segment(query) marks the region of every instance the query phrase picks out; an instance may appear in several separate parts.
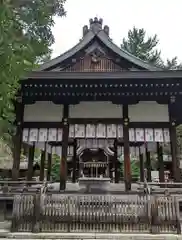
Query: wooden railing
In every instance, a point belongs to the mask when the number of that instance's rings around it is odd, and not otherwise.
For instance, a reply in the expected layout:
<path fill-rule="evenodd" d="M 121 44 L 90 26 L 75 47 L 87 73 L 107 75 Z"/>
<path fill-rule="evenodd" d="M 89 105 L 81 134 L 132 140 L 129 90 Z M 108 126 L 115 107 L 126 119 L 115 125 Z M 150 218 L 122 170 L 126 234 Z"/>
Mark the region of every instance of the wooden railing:
<path fill-rule="evenodd" d="M 178 183 L 180 182 L 137 182 L 139 191 L 145 189 L 146 187 L 150 190 L 150 194 L 160 194 L 164 193 L 165 195 L 168 194 L 181 194 L 182 196 L 182 182 Z"/>
<path fill-rule="evenodd" d="M 42 182 L 28 181 L 30 182 L 24 181 L 20 181 L 2 180 L 4 181 L 0 181 L 0 215 L 1 221 L 6 220 L 11 220 L 12 218 L 12 209 L 14 198 L 15 195 L 20 194 L 28 193 L 31 194 L 40 193 L 43 185 L 45 184 Z"/>
<path fill-rule="evenodd" d="M 45 232 L 122 232 L 163 233 L 181 233 L 180 227 L 178 202 L 174 196 L 166 197 L 139 195 L 129 195 L 125 196 L 117 195 L 77 195 L 45 194 L 27 194 L 16 195 L 14 199 L 14 204 L 12 218 L 12 231 Z"/>
<path fill-rule="evenodd" d="M 172 191 L 182 192 L 180 183 L 170 184 L 171 188 L 160 187 L 161 191 L 151 191 L 150 194 L 144 190 L 144 183 L 138 183 L 142 187 L 139 191 L 111 193 L 101 195 L 92 193 L 88 194 L 82 193 L 77 193 L 71 194 L 66 192 L 62 193 L 53 191 L 52 193 L 46 186 L 48 184 L 44 182 L 23 182 L 0 181 L 1 190 L 0 197 L 2 205 L 11 197 L 13 204 L 12 216 L 11 217 L 12 225 L 11 230 L 15 232 L 17 231 L 48 232 L 111 232 L 160 233 L 181 233 L 179 211 L 179 202 L 177 197 L 169 193 Z M 149 186 L 163 184 L 159 184 L 147 183 Z M 179 188 L 174 188 L 174 186 Z"/>

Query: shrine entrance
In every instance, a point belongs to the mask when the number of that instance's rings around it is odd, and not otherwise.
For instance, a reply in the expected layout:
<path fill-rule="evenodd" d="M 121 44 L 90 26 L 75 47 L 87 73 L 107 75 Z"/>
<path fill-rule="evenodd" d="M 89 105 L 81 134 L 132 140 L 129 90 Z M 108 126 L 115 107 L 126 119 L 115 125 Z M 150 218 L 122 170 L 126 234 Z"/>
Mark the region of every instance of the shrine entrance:
<path fill-rule="evenodd" d="M 109 156 L 104 150 L 99 148 L 89 149 L 88 148 L 83 150 L 79 157 L 80 161 L 79 160 L 80 166 L 80 173 L 81 177 L 98 178 L 108 177 L 109 175 Z"/>

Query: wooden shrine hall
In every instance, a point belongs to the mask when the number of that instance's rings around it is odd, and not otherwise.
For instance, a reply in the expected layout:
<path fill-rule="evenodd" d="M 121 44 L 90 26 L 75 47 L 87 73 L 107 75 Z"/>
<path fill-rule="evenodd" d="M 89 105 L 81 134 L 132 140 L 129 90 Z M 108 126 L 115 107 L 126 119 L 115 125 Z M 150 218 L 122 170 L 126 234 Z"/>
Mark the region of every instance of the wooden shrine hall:
<path fill-rule="evenodd" d="M 42 149 L 40 168 L 40 180 L 50 180 L 53 153 L 60 156 L 60 189 L 65 189 L 68 177 L 75 183 L 82 175 L 89 177 L 109 177 L 113 182 L 119 183 L 121 175 L 121 162 L 117 159 L 122 155 L 123 163 L 123 178 L 126 190 L 130 190 L 132 181 L 131 156 L 133 152 L 137 155 L 140 161 L 140 180 L 144 182 L 144 168 L 147 168 L 147 179 L 151 182 L 151 166 L 150 149 L 151 143 L 157 156 L 159 176 L 160 182 L 165 182 L 164 175 L 163 146 L 168 144 L 170 148 L 172 180 L 180 182 L 180 162 L 177 156 L 176 128 L 182 121 L 181 107 L 182 97 L 182 71 L 165 71 L 140 60 L 125 51 L 114 44 L 109 35 L 109 26 L 103 26 L 103 20 L 95 18 L 90 20 L 89 26 L 84 26 L 82 38 L 77 45 L 62 55 L 42 65 L 39 69 L 28 74 L 21 81 L 21 95 L 16 104 L 17 129 L 16 140 L 16 152 L 12 172 L 13 180 L 19 179 L 20 154 L 23 142 L 29 145 L 28 171 L 27 179 L 31 181 L 33 174 L 34 148 Z M 44 176 L 45 163 L 47 167 L 47 176 Z"/>

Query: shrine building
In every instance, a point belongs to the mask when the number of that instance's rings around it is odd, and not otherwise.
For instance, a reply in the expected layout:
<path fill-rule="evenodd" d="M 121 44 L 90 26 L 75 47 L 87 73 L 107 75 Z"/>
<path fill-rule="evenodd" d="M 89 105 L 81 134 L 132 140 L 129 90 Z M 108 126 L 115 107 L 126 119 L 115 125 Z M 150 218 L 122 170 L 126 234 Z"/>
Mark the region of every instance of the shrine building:
<path fill-rule="evenodd" d="M 131 159 L 134 155 L 138 159 L 140 172 L 140 181 L 144 181 L 144 168 L 147 168 L 147 180 L 151 183 L 151 151 L 157 156 L 157 169 L 159 173 L 159 181 L 164 183 L 165 179 L 164 173 L 166 169 L 164 162 L 164 149 L 168 144 L 170 151 L 170 157 L 168 169 L 171 173 L 171 179 L 176 182 L 180 182 L 180 162 L 177 156 L 176 128 L 182 121 L 181 107 L 182 97 L 182 71 L 168 71 L 160 69 L 141 60 L 115 45 L 110 36 L 109 26 L 103 26 L 103 20 L 95 18 L 90 20 L 89 26 L 83 26 L 82 38 L 78 44 L 63 54 L 41 65 L 39 69 L 28 74 L 21 82 L 21 97 L 17 99 L 16 108 L 17 133 L 15 138 L 16 150 L 12 172 L 12 179 L 17 180 L 19 176 L 20 160 L 20 153 L 23 144 L 28 144 L 29 150 L 27 180 L 32 180 L 35 148 L 41 149 L 40 174 L 40 180 L 51 180 L 52 155 L 57 154 L 60 158 L 60 187 L 64 190 L 67 181 L 77 182 L 82 177 L 109 178 L 113 183 L 124 182 L 126 190 L 130 190 L 132 185 L 132 174 Z M 48 171 L 45 177 L 45 165 Z"/>

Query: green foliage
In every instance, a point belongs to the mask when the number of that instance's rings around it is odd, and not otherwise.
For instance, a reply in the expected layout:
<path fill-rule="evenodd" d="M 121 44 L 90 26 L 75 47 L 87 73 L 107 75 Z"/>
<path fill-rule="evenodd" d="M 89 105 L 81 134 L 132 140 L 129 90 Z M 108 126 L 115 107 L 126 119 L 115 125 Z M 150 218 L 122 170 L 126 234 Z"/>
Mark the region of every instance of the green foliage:
<path fill-rule="evenodd" d="M 180 125 L 176 128 L 177 136 L 177 148 L 179 157 L 181 158 L 182 152 L 182 125 Z"/>
<path fill-rule="evenodd" d="M 170 60 L 168 58 L 166 63 L 162 60 L 161 55 L 161 51 L 158 51 L 157 48 L 159 41 L 156 35 L 149 37 L 147 37 L 147 33 L 146 32 L 143 28 L 139 29 L 140 28 L 133 27 L 133 29 L 128 31 L 128 33 L 127 38 L 124 38 L 121 47 L 127 51 L 128 52 L 144 61 L 149 62 L 149 63 L 165 69 L 170 70 L 182 69 L 182 65 L 178 63 L 178 61 L 177 56 Z"/>
<path fill-rule="evenodd" d="M 54 24 L 53 17 L 56 15 L 63 16 L 65 13 L 63 6 L 65 0 L 40 0 L 36 1 L 28 0 L 2 0 L 0 6 L 0 82 L 0 128 L 1 134 L 12 125 L 14 118 L 14 109 L 13 102 L 20 87 L 19 80 L 27 71 L 31 71 L 35 66 L 36 62 L 49 55 L 50 51 L 50 47 L 54 42 L 54 38 L 52 34 L 51 28 Z"/>
<path fill-rule="evenodd" d="M 140 170 L 139 163 L 139 159 L 135 158 L 137 157 L 130 156 L 131 162 L 130 161 L 131 165 L 131 171 L 132 177 L 137 178 L 140 176 Z M 120 163 L 120 172 L 121 174 L 123 173 L 124 175 L 124 156 L 122 155 L 120 156 L 119 156 L 118 160 Z"/>
<path fill-rule="evenodd" d="M 132 161 L 131 162 L 131 171 L 132 175 L 134 178 L 138 178 L 140 175 L 139 161 L 134 160 Z"/>
<path fill-rule="evenodd" d="M 166 64 L 163 64 L 165 69 L 168 70 L 178 70 L 182 69 L 182 64 L 180 63 L 179 65 L 177 57 L 174 57 L 174 58 L 170 60 L 168 58 Z"/>
<path fill-rule="evenodd" d="M 35 161 L 40 163 L 41 159 L 41 150 L 39 148 L 35 148 L 34 156 L 34 160 L 37 160 Z"/>
<path fill-rule="evenodd" d="M 140 174 L 139 161 L 133 160 L 131 160 L 131 174 L 133 178 L 139 178 Z M 124 163 L 123 163 L 119 166 L 121 166 L 120 169 L 120 173 L 123 174 L 124 174 Z"/>
<path fill-rule="evenodd" d="M 148 37 L 146 40 L 146 31 L 142 28 L 143 29 L 139 29 L 135 27 L 133 27 L 133 29 L 128 31 L 128 36 L 126 40 L 124 37 L 121 47 L 133 55 L 145 61 L 156 64 L 157 63 L 160 61 L 160 53 L 161 52 L 157 51 L 156 47 L 158 43 L 157 35 L 152 36 L 154 37 Z"/>
<path fill-rule="evenodd" d="M 58 155 L 54 154 L 52 160 L 53 158 L 53 163 L 51 171 L 52 180 L 56 182 L 60 180 L 60 157 Z"/>

